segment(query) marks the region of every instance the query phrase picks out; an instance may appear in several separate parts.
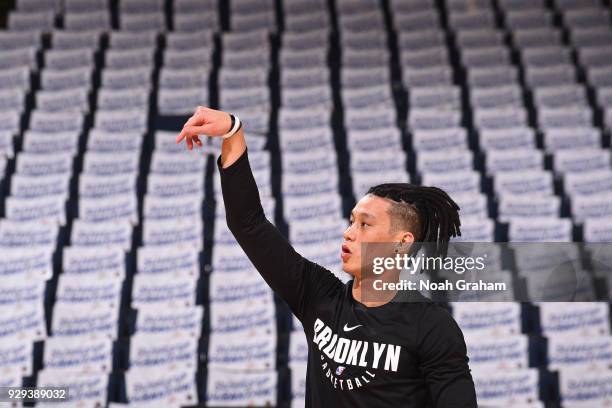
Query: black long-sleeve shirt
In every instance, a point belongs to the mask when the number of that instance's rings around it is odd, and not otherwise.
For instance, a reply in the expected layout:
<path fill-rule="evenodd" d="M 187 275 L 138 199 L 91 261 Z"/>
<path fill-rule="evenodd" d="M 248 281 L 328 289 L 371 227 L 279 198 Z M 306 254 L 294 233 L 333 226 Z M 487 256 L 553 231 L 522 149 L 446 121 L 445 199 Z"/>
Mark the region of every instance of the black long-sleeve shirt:
<path fill-rule="evenodd" d="M 246 150 L 235 163 L 223 170 L 220 157 L 217 162 L 220 173 L 228 226 L 242 248 L 267 283 L 288 305 L 303 325 L 308 343 L 308 358 L 306 392 L 306 407 L 357 407 L 472 408 L 477 406 L 473 381 L 470 373 L 464 338 L 457 324 L 447 311 L 423 297 L 419 302 L 391 302 L 378 307 L 368 307 L 355 300 L 352 295 L 352 281 L 343 284 L 332 272 L 298 254 L 283 235 L 265 218 Z"/>

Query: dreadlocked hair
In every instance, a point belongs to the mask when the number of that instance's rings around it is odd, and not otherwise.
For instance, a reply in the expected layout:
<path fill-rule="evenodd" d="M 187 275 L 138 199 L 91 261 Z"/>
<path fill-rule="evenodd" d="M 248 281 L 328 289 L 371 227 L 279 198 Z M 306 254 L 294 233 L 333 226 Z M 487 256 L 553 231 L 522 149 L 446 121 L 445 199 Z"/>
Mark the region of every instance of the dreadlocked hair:
<path fill-rule="evenodd" d="M 446 256 L 450 238 L 461 235 L 460 229 L 459 206 L 449 196 L 446 192 L 437 187 L 421 186 L 404 183 L 385 183 L 370 188 L 367 193 L 393 201 L 389 213 L 392 219 L 392 229 L 404 228 L 414 233 L 415 243 L 409 252 L 414 253 L 420 249 L 420 243 L 427 242 L 427 251 L 429 256 Z"/>

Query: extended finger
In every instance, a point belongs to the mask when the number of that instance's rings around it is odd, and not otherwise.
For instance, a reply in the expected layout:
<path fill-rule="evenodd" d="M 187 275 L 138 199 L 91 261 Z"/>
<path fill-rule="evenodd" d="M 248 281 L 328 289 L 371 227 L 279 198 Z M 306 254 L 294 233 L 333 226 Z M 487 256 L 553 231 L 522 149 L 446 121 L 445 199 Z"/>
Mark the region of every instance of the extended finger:
<path fill-rule="evenodd" d="M 182 132 L 183 133 L 184 132 L 186 136 L 191 137 L 202 135 L 207 135 L 211 134 L 211 129 L 210 125 L 206 124 L 205 125 L 197 126 L 193 126 L 185 127 Z"/>
<path fill-rule="evenodd" d="M 194 124 L 194 117 L 192 117 L 184 124 L 183 128 L 177 137 L 175 141 L 177 144 L 181 142 L 184 138 L 188 136 L 188 134 L 186 131 L 186 129 Z"/>
<path fill-rule="evenodd" d="M 176 138 L 175 143 L 180 143 L 187 135 L 185 131 L 185 129 L 183 129 Z"/>
<path fill-rule="evenodd" d="M 204 111 L 203 112 L 204 107 L 198 107 L 198 110 L 187 120 L 183 126 L 183 128 L 179 134 L 176 139 L 176 143 L 180 143 L 187 135 L 185 132 L 185 128 L 195 126 L 202 125 L 204 119 L 203 115 Z"/>

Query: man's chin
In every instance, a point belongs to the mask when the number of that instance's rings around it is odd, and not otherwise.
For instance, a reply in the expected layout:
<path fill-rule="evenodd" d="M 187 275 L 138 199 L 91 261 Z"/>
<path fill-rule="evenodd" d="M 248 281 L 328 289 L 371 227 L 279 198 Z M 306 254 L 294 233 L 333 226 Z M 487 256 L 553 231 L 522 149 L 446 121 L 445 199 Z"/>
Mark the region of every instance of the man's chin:
<path fill-rule="evenodd" d="M 343 264 L 342 270 L 353 277 L 356 277 L 358 272 L 355 268 L 351 268 L 351 267 L 345 264 Z"/>

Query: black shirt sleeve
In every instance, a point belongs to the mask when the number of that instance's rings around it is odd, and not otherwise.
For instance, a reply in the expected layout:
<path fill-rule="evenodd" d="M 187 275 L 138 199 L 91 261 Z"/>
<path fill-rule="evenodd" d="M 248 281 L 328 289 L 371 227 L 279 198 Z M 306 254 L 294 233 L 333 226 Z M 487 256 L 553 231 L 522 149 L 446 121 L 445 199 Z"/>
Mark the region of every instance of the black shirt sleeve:
<path fill-rule="evenodd" d="M 418 351 L 420 367 L 425 377 L 434 408 L 477 408 L 475 388 L 468 364 L 467 350 L 462 332 L 450 313 L 435 304 L 430 304 L 421 319 L 420 323 Z"/>
<path fill-rule="evenodd" d="M 294 250 L 288 241 L 273 224 L 266 219 L 261 203 L 257 186 L 248 161 L 248 151 L 245 151 L 238 160 L 226 168 L 221 166 L 221 157 L 216 161 L 220 172 L 221 186 L 226 212 L 227 225 L 250 260 L 267 283 L 289 306 L 298 319 L 303 320 L 304 314 L 310 304 L 343 286 L 342 282 L 330 271 L 304 258 Z"/>

